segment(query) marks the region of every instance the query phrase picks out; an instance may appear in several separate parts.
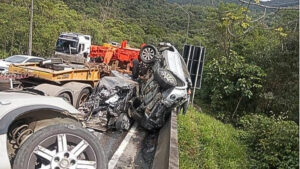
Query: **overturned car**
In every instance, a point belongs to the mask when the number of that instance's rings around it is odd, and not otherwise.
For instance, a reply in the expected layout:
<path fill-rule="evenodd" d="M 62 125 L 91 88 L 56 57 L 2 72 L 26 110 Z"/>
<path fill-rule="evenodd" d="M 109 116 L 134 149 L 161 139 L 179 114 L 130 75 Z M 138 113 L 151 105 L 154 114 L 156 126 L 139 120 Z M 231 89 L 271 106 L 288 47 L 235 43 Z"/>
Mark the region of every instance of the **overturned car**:
<path fill-rule="evenodd" d="M 184 60 L 175 47 L 168 43 L 160 43 L 157 48 L 151 44 L 143 47 L 140 52 L 140 57 L 141 61 L 133 60 L 133 70 L 131 76 L 112 71 L 112 76 L 103 77 L 98 84 L 89 98 L 79 109 L 84 115 L 82 119 L 88 127 L 100 130 L 105 130 L 109 128 L 123 129 L 127 130 L 133 120 L 137 121 L 141 126 L 148 130 L 154 130 L 162 127 L 173 109 L 186 111 L 189 100 L 190 89 L 192 85 L 190 77 Z"/>

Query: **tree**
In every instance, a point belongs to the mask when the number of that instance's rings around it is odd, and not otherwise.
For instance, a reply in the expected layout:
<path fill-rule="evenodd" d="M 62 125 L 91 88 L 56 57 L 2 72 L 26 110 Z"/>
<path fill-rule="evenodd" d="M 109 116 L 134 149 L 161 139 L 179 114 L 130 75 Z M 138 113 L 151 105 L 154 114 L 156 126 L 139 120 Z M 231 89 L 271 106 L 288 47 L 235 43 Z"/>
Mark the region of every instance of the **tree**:
<path fill-rule="evenodd" d="M 210 84 L 205 87 L 206 91 L 210 100 L 211 107 L 216 113 L 218 117 L 225 121 L 229 122 L 245 114 L 249 105 L 253 102 L 252 98 L 259 93 L 258 92 L 262 87 L 263 78 L 265 77 L 264 71 L 259 67 L 253 64 L 248 64 L 243 56 L 239 56 L 236 52 L 232 51 L 228 57 L 223 56 L 219 57 L 213 59 L 206 64 L 205 74 L 204 79 L 204 84 Z"/>

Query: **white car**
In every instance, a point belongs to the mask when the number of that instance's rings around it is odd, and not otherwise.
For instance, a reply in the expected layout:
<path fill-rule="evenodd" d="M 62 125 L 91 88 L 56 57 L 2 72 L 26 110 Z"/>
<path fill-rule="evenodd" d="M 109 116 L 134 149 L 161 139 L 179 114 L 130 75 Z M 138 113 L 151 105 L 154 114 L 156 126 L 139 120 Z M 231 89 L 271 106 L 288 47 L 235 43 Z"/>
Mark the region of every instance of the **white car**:
<path fill-rule="evenodd" d="M 7 73 L 8 71 L 9 64 L 10 65 L 15 63 L 19 64 L 17 63 L 26 63 L 35 62 L 39 62 L 45 59 L 43 58 L 34 56 L 22 55 L 14 55 L 12 56 L 11 56 L 5 59 L 1 60 L 0 61 L 0 73 Z"/>
<path fill-rule="evenodd" d="M 149 130 L 157 129 L 162 127 L 166 121 L 166 116 L 167 118 L 175 107 L 177 111 L 183 109 L 183 115 L 187 111 L 190 95 L 190 90 L 192 86 L 192 82 L 185 62 L 180 54 L 175 47 L 168 43 L 160 43 L 157 48 L 152 45 L 147 45 L 143 47 L 140 51 L 140 58 L 143 63 L 149 66 L 141 66 L 150 68 L 151 76 L 147 81 L 142 84 L 141 95 L 138 99 L 133 101 L 135 109 L 130 111 L 136 113 L 133 117 L 139 121 L 140 125 Z M 138 107 L 136 103 L 141 103 Z"/>
<path fill-rule="evenodd" d="M 35 95 L 20 91 L 21 92 L 0 92 L 0 165 L 0 169 L 27 169 L 38 168 L 56 169 L 58 168 L 63 169 L 67 168 L 71 169 L 80 168 L 98 169 L 107 168 L 107 161 L 103 150 L 96 136 L 86 129 L 82 127 L 80 123 L 73 117 L 80 112 L 61 98 Z"/>

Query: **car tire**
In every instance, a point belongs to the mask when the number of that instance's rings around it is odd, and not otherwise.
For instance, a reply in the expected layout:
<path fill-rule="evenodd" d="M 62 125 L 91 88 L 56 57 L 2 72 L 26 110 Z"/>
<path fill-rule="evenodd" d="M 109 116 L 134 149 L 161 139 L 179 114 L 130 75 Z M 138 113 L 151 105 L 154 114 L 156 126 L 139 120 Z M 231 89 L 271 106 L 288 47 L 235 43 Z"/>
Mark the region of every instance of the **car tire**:
<path fill-rule="evenodd" d="M 133 65 L 132 72 L 132 77 L 133 79 L 137 79 L 139 76 L 139 61 L 136 59 L 132 61 Z"/>
<path fill-rule="evenodd" d="M 158 53 L 158 51 L 156 47 L 152 45 L 147 45 L 143 47 L 140 51 L 140 58 L 142 61 L 143 62 L 147 64 L 153 63 L 155 60 L 155 58 Z"/>
<path fill-rule="evenodd" d="M 161 69 L 156 70 L 154 73 L 154 78 L 162 88 L 168 88 L 175 87 L 177 85 L 177 81 L 174 75 L 168 70 L 160 68 Z"/>
<path fill-rule="evenodd" d="M 83 102 L 87 101 L 90 95 L 91 94 L 89 89 L 85 88 L 86 89 L 83 89 L 80 93 L 76 102 L 76 108 L 79 108 L 82 104 Z"/>
<path fill-rule="evenodd" d="M 17 153 L 13 165 L 13 169 L 25 169 L 38 168 L 42 166 L 50 168 L 77 168 L 75 167 L 87 168 L 89 167 L 97 169 L 107 169 L 107 161 L 103 150 L 96 136 L 80 126 L 78 126 L 71 124 L 60 124 L 58 125 L 48 126 L 34 133 L 26 140 Z"/>

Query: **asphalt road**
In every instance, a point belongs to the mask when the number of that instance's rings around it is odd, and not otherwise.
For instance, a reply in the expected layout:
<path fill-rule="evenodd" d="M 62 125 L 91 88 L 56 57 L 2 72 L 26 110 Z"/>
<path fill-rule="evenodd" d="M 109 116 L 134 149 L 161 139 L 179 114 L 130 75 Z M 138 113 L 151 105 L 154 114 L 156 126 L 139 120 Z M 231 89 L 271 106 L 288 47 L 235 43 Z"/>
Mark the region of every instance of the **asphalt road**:
<path fill-rule="evenodd" d="M 105 152 L 107 156 L 109 162 L 108 167 L 110 169 L 133 169 L 131 168 L 140 169 L 138 168 L 145 169 L 150 169 L 151 167 L 155 152 L 155 148 L 157 140 L 157 133 L 150 133 L 137 125 L 138 124 L 133 124 L 129 131 L 108 131 L 103 133 L 99 132 L 93 133 L 98 137 L 100 142 L 103 146 Z"/>

